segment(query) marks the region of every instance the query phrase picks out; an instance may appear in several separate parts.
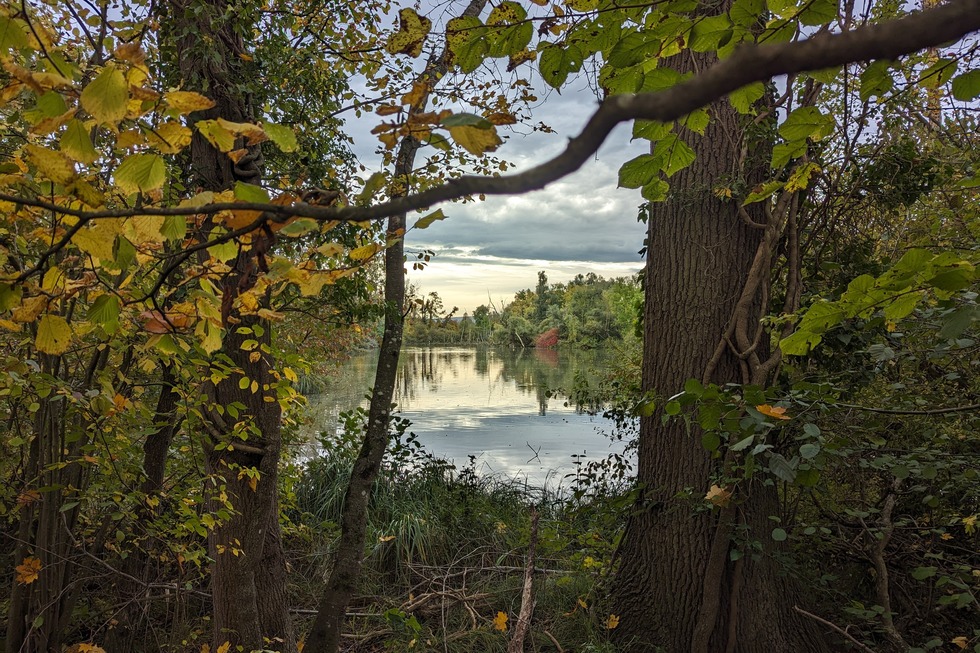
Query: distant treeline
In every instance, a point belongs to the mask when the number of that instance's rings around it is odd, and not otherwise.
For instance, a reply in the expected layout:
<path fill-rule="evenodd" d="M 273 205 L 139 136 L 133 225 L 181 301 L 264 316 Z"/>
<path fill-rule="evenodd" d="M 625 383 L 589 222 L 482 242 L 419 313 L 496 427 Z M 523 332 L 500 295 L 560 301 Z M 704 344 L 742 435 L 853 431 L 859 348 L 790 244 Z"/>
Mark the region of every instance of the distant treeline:
<path fill-rule="evenodd" d="M 540 271 L 536 288 L 518 291 L 511 302 L 498 308 L 492 304 L 479 306 L 472 315 L 459 315 L 456 307 L 447 311 L 437 292 L 412 296 L 405 331 L 406 343 L 412 345 L 443 344 L 488 344 L 519 347 L 552 346 L 556 344 L 568 344 L 580 347 L 595 347 L 611 341 L 635 338 L 642 299 L 639 276 L 606 279 L 593 273 L 578 275 L 567 283 L 549 284 L 546 272 Z"/>

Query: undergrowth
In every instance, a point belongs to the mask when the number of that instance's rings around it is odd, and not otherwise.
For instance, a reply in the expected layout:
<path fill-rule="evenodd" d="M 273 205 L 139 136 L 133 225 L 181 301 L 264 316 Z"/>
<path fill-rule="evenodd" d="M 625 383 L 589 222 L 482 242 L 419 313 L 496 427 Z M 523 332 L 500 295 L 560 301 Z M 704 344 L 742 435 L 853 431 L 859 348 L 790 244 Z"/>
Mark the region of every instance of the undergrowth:
<path fill-rule="evenodd" d="M 532 509 L 539 514 L 533 626 L 527 638 L 531 650 L 612 651 L 608 642 L 610 613 L 600 602 L 629 494 L 625 485 L 583 472 L 572 478 L 570 492 L 529 489 L 524 482 L 476 474 L 473 463 L 461 468 L 429 455 L 408 430 L 408 421 L 396 419 L 393 424 L 394 439 L 374 487 L 370 508 L 368 536 L 361 591 L 349 608 L 347 651 L 393 650 L 504 651 L 521 607 L 521 591 L 530 539 Z M 344 435 L 323 439 L 323 455 L 307 462 L 296 485 L 290 537 L 296 593 L 293 604 L 303 606 L 302 614 L 311 614 L 331 567 L 346 487 L 367 414 L 360 409 L 344 414 Z"/>

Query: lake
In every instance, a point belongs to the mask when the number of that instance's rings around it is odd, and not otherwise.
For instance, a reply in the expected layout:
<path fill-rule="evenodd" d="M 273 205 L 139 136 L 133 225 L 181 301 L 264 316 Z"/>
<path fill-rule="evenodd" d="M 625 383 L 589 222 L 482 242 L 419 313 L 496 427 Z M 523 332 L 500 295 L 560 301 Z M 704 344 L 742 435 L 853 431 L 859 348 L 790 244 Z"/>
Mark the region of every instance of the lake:
<path fill-rule="evenodd" d="M 551 391 L 572 387 L 576 376 L 602 369 L 613 353 L 596 350 L 514 350 L 479 347 L 413 347 L 402 350 L 395 400 L 402 416 L 412 421 L 410 429 L 429 452 L 464 467 L 474 455 L 477 472 L 524 480 L 532 487 L 558 487 L 565 475 L 576 472 L 576 460 L 593 460 L 624 451 L 625 443 L 611 440 L 612 423 L 599 415 L 591 415 L 566 405 L 563 395 L 551 396 Z M 367 403 L 363 396 L 373 382 L 377 351 L 356 354 L 335 374 L 324 391 L 308 398 L 315 432 L 336 432 L 339 413 Z"/>

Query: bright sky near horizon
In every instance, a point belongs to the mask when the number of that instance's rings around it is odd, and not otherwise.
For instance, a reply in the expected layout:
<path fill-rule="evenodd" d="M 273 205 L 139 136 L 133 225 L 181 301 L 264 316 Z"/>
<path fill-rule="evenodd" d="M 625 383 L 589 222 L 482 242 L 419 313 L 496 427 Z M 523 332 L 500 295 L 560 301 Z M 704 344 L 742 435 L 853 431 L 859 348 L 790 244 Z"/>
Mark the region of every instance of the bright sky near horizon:
<path fill-rule="evenodd" d="M 491 196 L 482 202 L 441 205 L 448 218 L 432 224 L 427 230 L 410 231 L 405 242 L 409 251 L 430 250 L 436 254 L 424 271 L 410 271 L 408 279 L 424 292 L 438 292 L 448 310 L 455 306 L 461 315 L 491 301 L 499 308 L 511 301 L 515 292 L 537 285 L 537 271 L 544 270 L 551 282 L 566 282 L 578 274 L 593 272 L 607 278 L 630 275 L 642 269 L 644 263 L 638 253 L 643 246 L 644 226 L 636 221 L 638 206 L 643 202 L 638 190 L 616 188 L 619 165 L 645 152 L 641 143 L 630 143 L 630 125 L 622 125 L 614 131 L 596 157 L 577 172 L 540 191 L 518 196 Z M 532 110 L 533 123 L 543 122 L 553 128 L 555 133 L 528 132 L 530 128 L 517 126 L 520 132 L 497 127 L 504 143 L 494 154 L 513 164 L 507 174 L 517 173 L 550 159 L 563 149 L 568 139 L 578 134 L 598 104 L 583 78 L 573 82 L 560 94 L 547 88 L 535 73 L 531 81 L 540 100 Z M 355 153 L 370 170 L 378 170 L 377 138 L 368 131 L 382 119 L 367 113 L 362 118 L 349 120 L 346 127 L 355 140 Z M 526 77 L 536 70 L 533 64 L 521 66 L 516 73 Z"/>

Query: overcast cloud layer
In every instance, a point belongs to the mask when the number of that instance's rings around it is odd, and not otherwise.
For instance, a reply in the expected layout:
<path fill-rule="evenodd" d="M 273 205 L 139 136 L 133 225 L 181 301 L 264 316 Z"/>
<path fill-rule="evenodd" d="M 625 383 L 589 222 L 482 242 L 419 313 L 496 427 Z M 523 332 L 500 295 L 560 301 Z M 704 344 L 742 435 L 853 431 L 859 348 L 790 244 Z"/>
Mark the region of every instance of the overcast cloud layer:
<path fill-rule="evenodd" d="M 630 143 L 630 126 L 624 125 L 615 130 L 597 156 L 576 173 L 540 191 L 512 197 L 488 197 L 485 201 L 441 206 L 449 218 L 424 230 L 410 231 L 405 243 L 410 250 L 428 249 L 437 254 L 423 272 L 412 272 L 409 279 L 425 292 L 438 292 L 447 306 L 471 313 L 479 304 L 509 302 L 516 291 L 536 285 L 538 270 L 546 270 L 551 282 L 564 282 L 578 274 L 593 272 L 606 277 L 629 275 L 643 268 L 638 252 L 643 244 L 644 227 L 635 220 L 642 199 L 637 190 L 617 189 L 617 170 L 622 163 L 644 152 L 640 143 Z M 568 139 L 577 134 L 597 105 L 590 91 L 567 90 L 563 95 L 542 90 L 538 96 L 545 98 L 533 113 L 533 121 L 550 125 L 557 133 L 524 135 L 500 130 L 506 141 L 495 153 L 513 164 L 508 173 L 521 172 L 560 153 Z M 375 137 L 367 133 L 379 118 L 368 115 L 359 123 L 349 124 L 357 144 L 356 153 L 370 169 L 376 169 Z"/>

